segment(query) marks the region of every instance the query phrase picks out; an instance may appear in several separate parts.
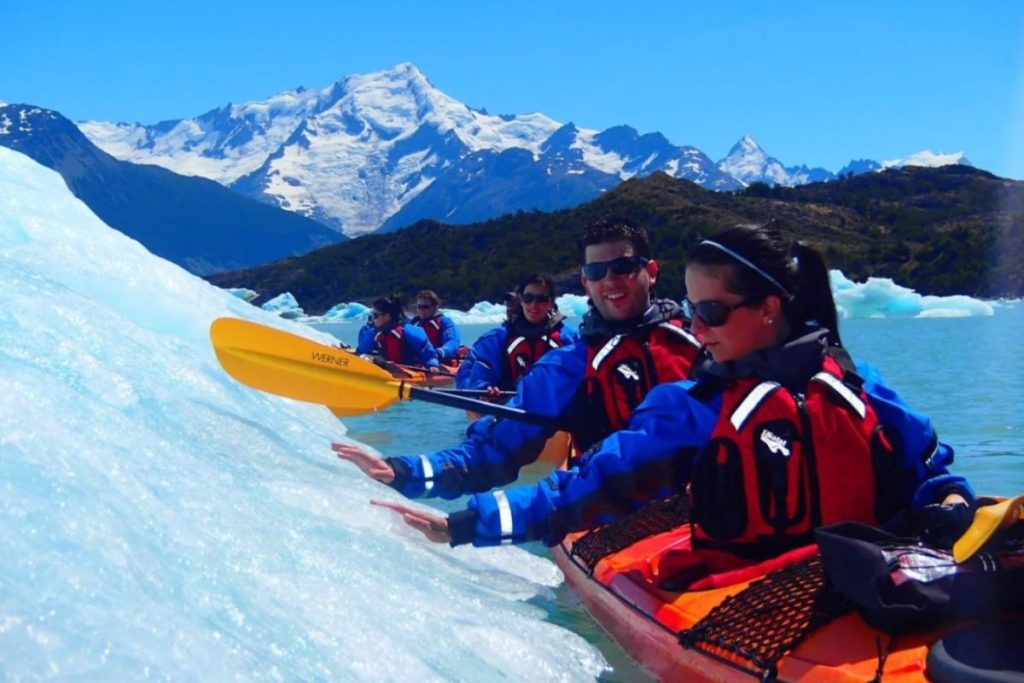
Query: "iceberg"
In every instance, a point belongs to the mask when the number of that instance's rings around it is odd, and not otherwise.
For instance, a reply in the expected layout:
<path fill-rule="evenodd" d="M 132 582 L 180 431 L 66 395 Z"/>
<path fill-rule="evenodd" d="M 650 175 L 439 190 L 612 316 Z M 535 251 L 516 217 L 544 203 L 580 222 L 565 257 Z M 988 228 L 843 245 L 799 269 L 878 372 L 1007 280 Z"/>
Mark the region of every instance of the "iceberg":
<path fill-rule="evenodd" d="M 921 318 L 988 316 L 994 315 L 993 306 L 987 302 L 961 295 L 940 297 L 920 294 L 887 278 L 870 278 L 864 283 L 853 282 L 838 270 L 832 270 L 829 275 L 840 318 L 894 318 L 898 317 Z"/>
<path fill-rule="evenodd" d="M 887 278 L 870 278 L 864 283 L 853 282 L 839 270 L 831 270 L 830 279 L 839 314 L 842 319 L 865 318 L 928 318 L 990 316 L 994 315 L 994 306 L 1013 306 L 1015 301 L 989 302 L 962 295 L 944 296 L 922 295 Z M 467 311 L 443 309 L 457 324 L 499 324 L 505 320 L 505 308 L 503 304 L 482 301 L 475 304 Z M 336 305 L 324 316 L 302 318 L 303 322 L 317 323 L 328 322 L 364 321 L 367 307 L 356 302 Z M 590 305 L 585 295 L 567 294 L 557 297 L 558 309 L 569 319 L 581 320 Z"/>
<path fill-rule="evenodd" d="M 258 297 L 258 293 L 253 290 L 245 288 L 228 288 L 225 290 L 244 301 L 251 302 Z"/>
<path fill-rule="evenodd" d="M 318 318 L 324 322 L 340 322 L 349 320 L 364 321 L 370 311 L 369 307 L 363 304 L 356 302 L 357 303 L 340 304 L 333 307 L 323 316 Z"/>
<path fill-rule="evenodd" d="M 562 577 L 549 561 L 514 548 L 453 550 L 424 543 L 391 514 L 367 506 L 367 498 L 395 495 L 332 457 L 327 443 L 345 438 L 345 427 L 324 408 L 259 393 L 231 381 L 219 367 L 209 342 L 208 325 L 219 316 L 246 318 L 329 343 L 333 338 L 255 307 L 150 254 L 138 243 L 109 228 L 69 192 L 60 176 L 16 152 L 0 147 L 0 395 L 0 671 L 5 679 L 143 680 L 592 680 L 608 667 L 598 651 L 576 634 L 543 620 L 546 611 L 531 598 L 548 599 Z"/>
<path fill-rule="evenodd" d="M 285 292 L 275 297 L 264 303 L 261 307 L 262 309 L 276 314 L 287 319 L 295 319 L 306 316 L 304 312 L 293 295 L 289 292 Z"/>

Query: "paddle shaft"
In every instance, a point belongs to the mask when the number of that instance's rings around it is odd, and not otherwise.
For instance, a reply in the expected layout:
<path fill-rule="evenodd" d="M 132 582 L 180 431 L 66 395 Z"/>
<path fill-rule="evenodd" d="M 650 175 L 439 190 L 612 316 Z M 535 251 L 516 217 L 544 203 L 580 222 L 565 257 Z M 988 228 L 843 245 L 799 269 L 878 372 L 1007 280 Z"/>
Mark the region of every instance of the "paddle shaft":
<path fill-rule="evenodd" d="M 433 390 L 459 396 L 477 397 L 486 396 L 489 392 L 485 389 L 461 389 L 439 388 Z M 496 398 L 507 399 L 515 395 L 516 392 L 512 391 L 499 391 Z"/>
<path fill-rule="evenodd" d="M 486 415 L 514 420 L 530 424 L 557 429 L 558 425 L 552 418 L 530 413 L 523 410 L 455 394 L 446 390 L 435 390 L 418 387 L 405 387 L 403 398 L 407 398 L 467 410 Z"/>

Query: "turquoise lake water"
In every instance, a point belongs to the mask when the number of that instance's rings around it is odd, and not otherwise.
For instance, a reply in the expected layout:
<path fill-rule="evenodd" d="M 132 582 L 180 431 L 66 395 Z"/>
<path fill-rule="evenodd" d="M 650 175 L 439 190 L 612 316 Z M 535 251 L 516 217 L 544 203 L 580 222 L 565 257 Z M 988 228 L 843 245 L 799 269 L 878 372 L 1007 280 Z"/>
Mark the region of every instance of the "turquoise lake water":
<path fill-rule="evenodd" d="M 993 495 L 1012 495 L 1024 492 L 1024 303 L 997 304 L 993 317 L 858 319 L 843 321 L 840 327 L 844 342 L 855 358 L 873 363 L 881 370 L 883 378 L 910 405 L 930 417 L 941 439 L 956 449 L 955 471 L 966 475 L 978 492 Z M 462 411 L 424 404 L 404 403 L 379 413 L 344 420 L 350 436 L 390 455 L 428 452 L 460 442 L 466 423 Z M 615 669 L 605 680 L 625 681 L 644 680 L 644 676 L 593 623 L 563 586 L 555 601 L 546 606 L 551 620 L 577 631 L 600 648 Z M 347 343 L 354 343 L 357 323 L 316 325 Z M 463 342 L 469 344 L 493 325 L 462 325 Z M 444 509 L 459 509 L 460 504 L 442 502 L 432 503 Z M 531 550 L 544 555 L 547 549 L 537 547 Z"/>

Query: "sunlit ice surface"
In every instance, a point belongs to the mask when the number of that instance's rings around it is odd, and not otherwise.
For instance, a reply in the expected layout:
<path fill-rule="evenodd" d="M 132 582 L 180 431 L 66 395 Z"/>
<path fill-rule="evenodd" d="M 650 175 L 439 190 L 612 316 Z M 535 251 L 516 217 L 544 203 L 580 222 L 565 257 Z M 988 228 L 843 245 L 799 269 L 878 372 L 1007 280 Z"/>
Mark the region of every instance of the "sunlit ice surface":
<path fill-rule="evenodd" d="M 567 680 L 594 679 L 606 666 L 600 654 L 577 635 L 543 621 L 543 609 L 525 601 L 548 595 L 562 578 L 550 562 L 510 547 L 485 551 L 429 545 L 403 526 L 392 513 L 367 506 L 370 497 L 397 498 L 331 456 L 329 441 L 344 439 L 344 426 L 324 408 L 261 394 L 229 379 L 217 365 L 207 334 L 211 320 L 224 315 L 254 320 L 316 338 L 319 333 L 251 306 L 150 254 L 138 244 L 106 226 L 70 194 L 59 176 L 12 151 L 0 147 L 0 430 L 0 678 L 116 680 Z"/>

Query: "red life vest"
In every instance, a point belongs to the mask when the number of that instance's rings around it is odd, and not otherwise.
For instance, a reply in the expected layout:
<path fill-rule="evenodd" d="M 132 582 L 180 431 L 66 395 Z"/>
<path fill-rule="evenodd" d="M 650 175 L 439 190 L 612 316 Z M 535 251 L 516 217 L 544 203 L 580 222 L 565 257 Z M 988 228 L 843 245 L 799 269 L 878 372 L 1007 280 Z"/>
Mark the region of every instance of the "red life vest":
<path fill-rule="evenodd" d="M 504 359 L 502 381 L 502 389 L 514 389 L 519 380 L 534 363 L 549 350 L 559 348 L 564 345 L 559 328 L 548 334 L 531 339 L 521 335 L 516 334 L 514 330 L 509 330 L 504 349 Z"/>
<path fill-rule="evenodd" d="M 387 361 L 394 363 L 401 363 L 402 359 L 404 328 L 403 324 L 390 329 L 376 332 L 374 338 L 375 352 Z"/>
<path fill-rule="evenodd" d="M 773 555 L 812 542 L 814 528 L 846 519 L 877 525 L 890 496 L 884 491 L 893 459 L 890 443 L 854 372 L 845 372 L 835 358 L 825 357 L 821 371 L 811 378 L 804 392 L 792 393 L 777 383 L 748 377 L 730 382 L 723 391 L 720 417 L 709 440 L 696 458 L 692 480 L 694 546 L 718 548 L 746 556 Z"/>
<path fill-rule="evenodd" d="M 429 319 L 415 318 L 412 322 L 425 330 L 428 339 L 434 348 L 439 348 L 442 346 L 441 329 L 441 321 L 440 314 Z"/>
<path fill-rule="evenodd" d="M 688 378 L 700 350 L 700 342 L 684 329 L 681 319 L 672 319 L 629 334 L 619 334 L 600 344 L 588 346 L 587 363 L 581 389 L 585 406 L 585 423 L 572 430 L 575 448 L 581 453 L 611 433 L 625 427 L 633 411 L 653 387 L 659 384 Z"/>

